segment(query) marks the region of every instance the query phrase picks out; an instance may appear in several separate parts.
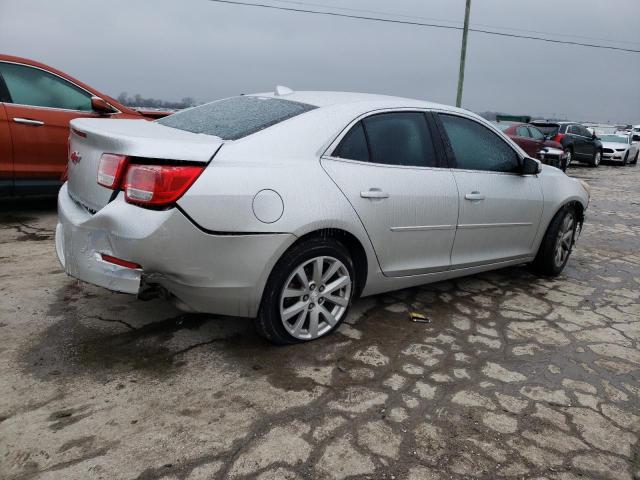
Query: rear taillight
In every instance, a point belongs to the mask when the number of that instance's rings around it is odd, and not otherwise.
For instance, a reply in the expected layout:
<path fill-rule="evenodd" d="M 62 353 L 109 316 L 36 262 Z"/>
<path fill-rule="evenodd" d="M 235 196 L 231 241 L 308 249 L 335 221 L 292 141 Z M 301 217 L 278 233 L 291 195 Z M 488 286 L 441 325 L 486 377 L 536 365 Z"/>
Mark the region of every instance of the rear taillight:
<path fill-rule="evenodd" d="M 560 143 L 563 138 L 564 138 L 565 134 L 558 133 L 551 139 L 554 141 Z"/>
<path fill-rule="evenodd" d="M 128 160 L 128 156 L 105 153 L 101 156 L 98 169 L 97 178 L 97 183 L 100 185 L 113 190 L 119 188 Z"/>
<path fill-rule="evenodd" d="M 156 165 L 130 164 L 127 170 L 123 186 L 126 201 L 132 203 L 144 206 L 151 206 L 158 207 L 170 204 L 179 199 L 204 170 L 204 166 L 190 166 Z"/>

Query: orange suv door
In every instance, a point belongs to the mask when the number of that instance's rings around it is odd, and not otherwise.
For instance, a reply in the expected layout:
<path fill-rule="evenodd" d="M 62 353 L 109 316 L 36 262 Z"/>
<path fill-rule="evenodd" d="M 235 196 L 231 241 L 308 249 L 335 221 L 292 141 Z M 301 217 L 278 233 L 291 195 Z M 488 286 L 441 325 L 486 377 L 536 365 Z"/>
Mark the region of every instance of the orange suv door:
<path fill-rule="evenodd" d="M 12 194 L 13 188 L 13 166 L 12 143 L 10 134 L 10 130 L 4 106 L 2 102 L 2 86 L 0 83 L 0 196 L 8 196 Z"/>
<path fill-rule="evenodd" d="M 0 72 L 9 95 L 9 101 L 4 103 L 5 112 L 11 135 L 13 148 L 14 190 L 17 194 L 22 187 L 26 187 L 31 193 L 55 190 L 60 184 L 60 179 L 67 163 L 68 124 L 71 119 L 83 117 L 98 117 L 92 110 L 91 103 L 92 94 L 57 75 L 36 67 L 10 62 L 0 61 Z"/>

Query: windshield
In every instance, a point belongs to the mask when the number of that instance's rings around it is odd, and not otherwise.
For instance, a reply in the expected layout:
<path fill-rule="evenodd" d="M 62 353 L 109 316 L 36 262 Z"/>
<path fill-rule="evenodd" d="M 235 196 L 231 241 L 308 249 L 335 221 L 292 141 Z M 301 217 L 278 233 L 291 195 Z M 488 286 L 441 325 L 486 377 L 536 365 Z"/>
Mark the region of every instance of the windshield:
<path fill-rule="evenodd" d="M 512 125 L 501 123 L 494 123 L 494 124 L 499 130 L 503 131 L 509 128 Z"/>
<path fill-rule="evenodd" d="M 244 137 L 311 110 L 318 107 L 307 104 L 269 97 L 240 96 L 217 101 L 182 111 L 158 120 L 157 123 L 166 126 L 195 133 L 211 135 L 216 136 L 224 140 L 235 140 Z"/>
<path fill-rule="evenodd" d="M 625 137 L 617 135 L 603 135 L 600 137 L 601 141 L 608 142 L 620 143 L 627 144 L 628 142 L 628 137 Z"/>

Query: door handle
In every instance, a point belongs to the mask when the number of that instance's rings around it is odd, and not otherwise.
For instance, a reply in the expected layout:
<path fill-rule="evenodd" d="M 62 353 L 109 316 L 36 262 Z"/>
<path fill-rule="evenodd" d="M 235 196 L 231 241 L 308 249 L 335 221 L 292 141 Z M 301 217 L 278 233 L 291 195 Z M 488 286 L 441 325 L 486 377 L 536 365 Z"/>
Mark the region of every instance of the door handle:
<path fill-rule="evenodd" d="M 389 194 L 385 192 L 378 188 L 372 188 L 367 191 L 363 191 L 359 194 L 362 198 L 377 199 L 381 199 L 388 198 Z"/>
<path fill-rule="evenodd" d="M 466 200 L 475 201 L 480 201 L 485 200 L 486 196 L 477 191 L 475 191 L 464 195 Z"/>
<path fill-rule="evenodd" d="M 36 126 L 43 126 L 44 122 L 42 121 L 24 118 L 16 117 L 14 117 L 13 120 L 14 122 L 27 125 Z"/>

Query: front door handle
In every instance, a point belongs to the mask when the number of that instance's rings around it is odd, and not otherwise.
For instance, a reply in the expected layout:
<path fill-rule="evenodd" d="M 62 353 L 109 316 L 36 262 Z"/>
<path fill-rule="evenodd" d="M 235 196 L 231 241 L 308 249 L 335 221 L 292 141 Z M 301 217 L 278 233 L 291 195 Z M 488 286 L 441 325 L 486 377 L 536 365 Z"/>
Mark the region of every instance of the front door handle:
<path fill-rule="evenodd" d="M 465 195 L 465 199 L 471 201 L 480 201 L 485 200 L 486 196 L 477 191 L 476 191 L 466 194 Z"/>
<path fill-rule="evenodd" d="M 27 125 L 36 126 L 43 126 L 44 122 L 42 121 L 24 118 L 16 117 L 14 117 L 13 120 L 14 122 Z"/>
<path fill-rule="evenodd" d="M 359 194 L 362 198 L 377 199 L 381 199 L 388 198 L 389 194 L 385 192 L 378 188 L 371 188 L 367 191 L 363 191 Z"/>

